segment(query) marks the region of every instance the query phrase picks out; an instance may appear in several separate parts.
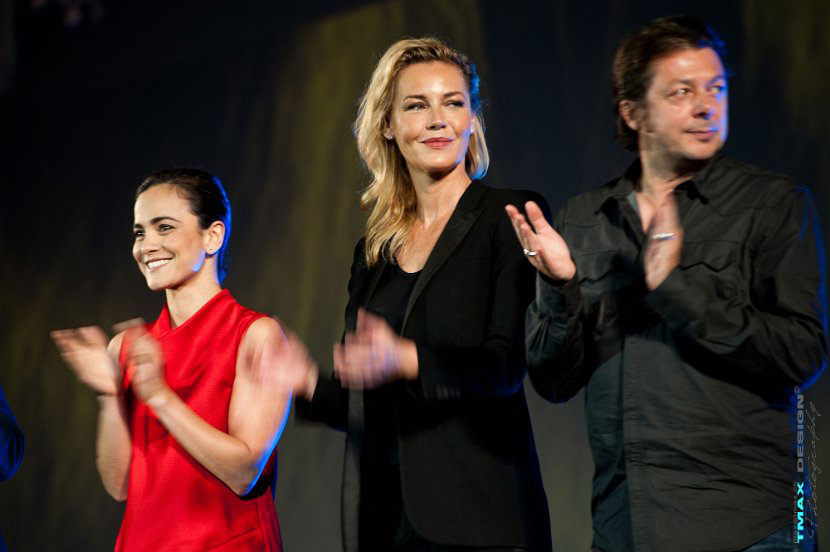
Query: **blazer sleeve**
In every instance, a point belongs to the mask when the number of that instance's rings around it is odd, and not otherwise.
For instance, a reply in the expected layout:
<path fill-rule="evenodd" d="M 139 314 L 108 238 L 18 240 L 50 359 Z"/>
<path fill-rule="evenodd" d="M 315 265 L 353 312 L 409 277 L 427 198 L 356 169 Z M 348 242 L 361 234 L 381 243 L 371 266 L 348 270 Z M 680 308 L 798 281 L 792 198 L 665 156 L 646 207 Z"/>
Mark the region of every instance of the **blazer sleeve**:
<path fill-rule="evenodd" d="M 411 385 L 418 396 L 426 401 L 435 401 L 474 397 L 508 396 L 516 393 L 522 384 L 526 369 L 523 341 L 524 333 L 524 312 L 532 298 L 534 270 L 524 257 L 522 250 L 503 207 L 506 201 L 496 206 L 495 220 L 490 223 L 496 226 L 491 240 L 492 254 L 489 295 L 480 299 L 486 306 L 486 328 L 481 344 L 471 347 L 430 344 L 416 341 L 420 375 Z M 528 193 L 511 200 L 522 207 L 527 199 L 535 200 L 547 213 L 547 204 L 540 195 Z"/>
<path fill-rule="evenodd" d="M 24 450 L 24 435 L 17 423 L 3 393 L 2 388 L 0 388 L 0 480 L 5 480 L 11 478 L 15 473 L 21 464 Z"/>

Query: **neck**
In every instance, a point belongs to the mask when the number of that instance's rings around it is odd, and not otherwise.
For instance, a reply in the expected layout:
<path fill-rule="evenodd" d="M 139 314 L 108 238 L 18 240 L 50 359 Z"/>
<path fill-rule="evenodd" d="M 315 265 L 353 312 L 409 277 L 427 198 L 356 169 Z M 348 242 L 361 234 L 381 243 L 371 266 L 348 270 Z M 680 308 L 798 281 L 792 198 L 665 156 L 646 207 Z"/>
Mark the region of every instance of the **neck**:
<path fill-rule="evenodd" d="M 464 164 L 460 163 L 450 173 L 437 177 L 427 174 L 410 174 L 416 195 L 416 217 L 427 227 L 437 220 L 442 220 L 451 214 L 459 200 L 471 181 L 465 170 Z"/>
<path fill-rule="evenodd" d="M 211 278 L 205 273 L 204 268 L 191 279 L 177 288 L 169 288 L 165 290 L 168 311 L 170 315 L 171 326 L 175 328 L 181 325 L 193 315 L 222 289 L 215 275 Z"/>
<path fill-rule="evenodd" d="M 674 190 L 678 185 L 692 177 L 706 161 L 665 162 L 650 156 L 647 151 L 640 150 L 641 167 L 642 171 L 638 191 L 660 202 L 663 197 Z"/>

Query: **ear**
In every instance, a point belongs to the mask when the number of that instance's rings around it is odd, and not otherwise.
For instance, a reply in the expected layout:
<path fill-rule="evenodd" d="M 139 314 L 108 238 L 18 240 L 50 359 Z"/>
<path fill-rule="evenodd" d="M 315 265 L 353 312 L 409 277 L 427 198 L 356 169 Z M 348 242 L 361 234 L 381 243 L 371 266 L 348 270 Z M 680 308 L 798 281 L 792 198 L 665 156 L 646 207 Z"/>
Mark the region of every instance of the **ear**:
<path fill-rule="evenodd" d="M 220 221 L 214 221 L 205 232 L 205 249 L 209 255 L 213 255 L 219 251 L 223 245 L 226 231 L 224 223 Z"/>
<path fill-rule="evenodd" d="M 635 131 L 639 131 L 641 126 L 640 119 L 640 109 L 634 101 L 628 100 L 621 100 L 618 105 L 619 113 L 629 128 Z"/>

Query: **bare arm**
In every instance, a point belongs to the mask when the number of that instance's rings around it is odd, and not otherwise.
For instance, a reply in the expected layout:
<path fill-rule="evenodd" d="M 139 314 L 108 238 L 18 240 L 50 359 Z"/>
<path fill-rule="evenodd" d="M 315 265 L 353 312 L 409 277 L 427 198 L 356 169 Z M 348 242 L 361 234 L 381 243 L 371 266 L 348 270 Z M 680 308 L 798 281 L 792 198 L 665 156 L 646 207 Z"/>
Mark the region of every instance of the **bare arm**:
<path fill-rule="evenodd" d="M 126 500 L 128 492 L 129 471 L 131 458 L 131 439 L 124 400 L 122 395 L 100 394 L 98 398 L 99 407 L 96 443 L 96 466 L 105 488 L 112 497 L 119 501 Z M 108 349 L 109 356 L 114 360 L 118 358 L 122 340 L 124 334 L 118 334 L 110 342 Z"/>
<path fill-rule="evenodd" d="M 51 336 L 59 350 L 64 361 L 81 381 L 98 394 L 99 409 L 96 442 L 96 465 L 103 484 L 108 493 L 119 502 L 127 499 L 129 469 L 131 454 L 131 441 L 123 398 L 120 394 L 121 376 L 117 360 L 124 333 L 115 336 L 107 347 L 105 334 L 99 327 L 85 327 L 74 330 L 61 330 L 52 332 Z"/>
<path fill-rule="evenodd" d="M 135 339 L 130 351 L 135 367 L 132 385 L 136 395 L 152 409 L 169 432 L 190 455 L 237 494 L 243 496 L 253 488 L 268 460 L 284 427 L 294 389 L 304 386 L 308 376 L 310 361 L 302 342 L 292 334 L 285 335 L 277 322 L 269 317 L 254 322 L 247 331 L 240 346 L 228 417 L 228 434 L 214 427 L 201 418 L 173 392 L 164 380 L 161 353 L 157 343 L 146 333 Z"/>

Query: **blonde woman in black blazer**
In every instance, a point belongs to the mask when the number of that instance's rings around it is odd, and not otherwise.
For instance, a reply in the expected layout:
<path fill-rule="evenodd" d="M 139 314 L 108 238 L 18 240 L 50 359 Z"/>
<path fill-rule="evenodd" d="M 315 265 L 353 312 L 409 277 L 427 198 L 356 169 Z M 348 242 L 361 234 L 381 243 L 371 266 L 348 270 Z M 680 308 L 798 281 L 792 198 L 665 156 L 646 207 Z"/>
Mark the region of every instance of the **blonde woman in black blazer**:
<path fill-rule="evenodd" d="M 344 341 L 334 349 L 335 379 L 318 381 L 309 401 L 300 401 L 300 415 L 347 430 L 343 488 L 343 538 L 345 550 L 550 550 L 548 510 L 524 393 L 524 311 L 534 295 L 534 273 L 523 257 L 503 206 L 543 200 L 537 193 L 491 189 L 477 180 L 486 172 L 488 162 L 475 69 L 466 57 L 437 39 L 397 41 L 381 58 L 363 97 L 355 127 L 359 150 L 374 179 L 361 198 L 370 213 L 365 237 L 357 243 L 351 274 Z"/>

